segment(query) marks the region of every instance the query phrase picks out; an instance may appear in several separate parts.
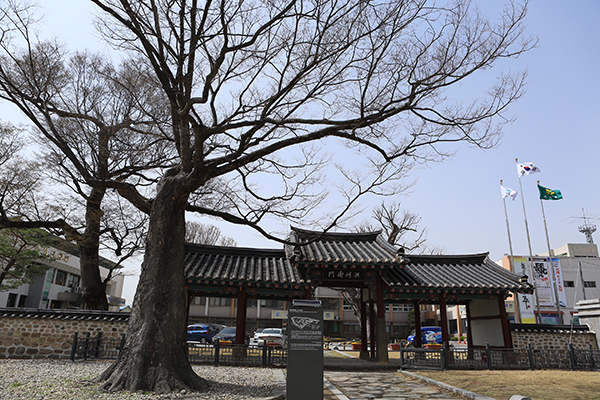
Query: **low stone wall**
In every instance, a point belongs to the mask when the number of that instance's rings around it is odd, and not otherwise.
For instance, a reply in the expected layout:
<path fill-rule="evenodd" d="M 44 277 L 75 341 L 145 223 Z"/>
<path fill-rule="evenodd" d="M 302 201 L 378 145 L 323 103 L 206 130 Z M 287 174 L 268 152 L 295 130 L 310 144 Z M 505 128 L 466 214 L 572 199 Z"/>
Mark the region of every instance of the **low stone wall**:
<path fill-rule="evenodd" d="M 129 313 L 122 313 L 95 311 L 65 310 L 46 310 L 15 308 L 0 309 L 0 358 L 69 358 L 75 333 L 78 332 L 79 338 L 84 337 L 88 332 L 93 338 L 100 333 L 102 337 L 120 339 L 127 329 Z"/>
<path fill-rule="evenodd" d="M 596 339 L 596 334 L 586 326 L 574 326 L 572 330 L 570 326 L 564 325 L 521 324 L 511 324 L 512 331 L 513 347 L 516 349 L 526 349 L 530 343 L 533 349 L 556 350 L 568 350 L 569 343 L 572 343 L 575 349 L 589 349 L 590 344 L 593 349 L 598 349 L 598 343 Z"/>

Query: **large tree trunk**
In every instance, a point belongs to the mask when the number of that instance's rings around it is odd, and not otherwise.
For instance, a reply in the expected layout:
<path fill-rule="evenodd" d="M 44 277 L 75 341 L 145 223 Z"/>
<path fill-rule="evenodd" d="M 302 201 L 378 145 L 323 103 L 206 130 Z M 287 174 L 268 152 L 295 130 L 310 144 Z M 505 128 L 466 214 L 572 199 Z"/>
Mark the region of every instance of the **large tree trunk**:
<path fill-rule="evenodd" d="M 183 390 L 203 390 L 207 388 L 207 382 L 194 373 L 186 356 L 186 314 L 184 282 L 184 210 L 188 195 L 176 177 L 164 177 L 152 206 L 146 250 L 139 281 L 130 318 L 125 346 L 118 360 L 97 379 L 107 381 L 101 386 L 106 390 L 147 390 L 159 393 L 166 393 Z"/>
<path fill-rule="evenodd" d="M 106 288 L 100 275 L 99 266 L 99 251 L 100 229 L 102 214 L 101 206 L 106 190 L 103 188 L 93 188 L 86 202 L 86 225 L 85 232 L 79 237 L 77 242 L 79 251 L 81 274 L 81 283 L 83 299 L 85 304 L 88 309 L 101 310 L 108 310 L 108 303 L 106 295 Z"/>

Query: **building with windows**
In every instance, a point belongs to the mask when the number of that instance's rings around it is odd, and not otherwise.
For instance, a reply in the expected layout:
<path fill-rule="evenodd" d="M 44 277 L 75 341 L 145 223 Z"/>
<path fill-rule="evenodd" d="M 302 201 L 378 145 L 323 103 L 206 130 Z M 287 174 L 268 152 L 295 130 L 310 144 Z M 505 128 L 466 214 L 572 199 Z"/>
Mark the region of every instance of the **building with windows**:
<path fill-rule="evenodd" d="M 563 291 L 562 302 L 566 302 L 560 308 L 563 319 L 563 324 L 578 324 L 575 307 L 578 301 L 600 298 L 600 260 L 597 245 L 592 243 L 583 243 L 581 244 L 567 244 L 552 251 L 554 259 L 558 259 L 562 276 L 558 281 L 559 293 Z M 541 304 L 540 309 L 544 323 L 557 323 L 558 309 L 554 300 L 554 282 L 552 282 L 549 296 L 551 300 L 547 305 Z M 515 322 L 520 314 L 519 305 L 513 298 L 506 302 L 507 311 L 511 320 Z M 510 256 L 505 256 L 499 262 L 505 269 L 514 270 L 516 263 L 510 263 Z M 548 258 L 548 251 L 534 256 L 534 260 Z M 525 260 L 530 257 L 514 255 L 512 259 L 517 260 L 521 259 Z M 559 285 L 562 280 L 563 288 Z M 539 298 L 543 298 L 542 292 Z"/>
<path fill-rule="evenodd" d="M 25 284 L 15 289 L 0 292 L 0 307 L 21 307 L 41 309 L 55 308 L 68 309 L 83 309 L 83 300 L 80 285 L 81 275 L 79 257 L 74 255 L 75 251 L 60 250 L 51 246 L 43 250 L 52 257 L 52 261 L 39 261 L 40 264 L 46 265 L 48 269 L 45 274 L 36 276 L 31 284 Z M 125 299 L 121 298 L 125 276 L 114 274 L 106 285 L 106 292 L 110 311 L 119 311 L 121 307 L 125 305 Z M 109 268 L 115 264 L 105 258 L 101 258 L 100 274 L 103 280 L 108 276 Z M 64 247 L 69 249 L 68 244 L 64 243 Z"/>

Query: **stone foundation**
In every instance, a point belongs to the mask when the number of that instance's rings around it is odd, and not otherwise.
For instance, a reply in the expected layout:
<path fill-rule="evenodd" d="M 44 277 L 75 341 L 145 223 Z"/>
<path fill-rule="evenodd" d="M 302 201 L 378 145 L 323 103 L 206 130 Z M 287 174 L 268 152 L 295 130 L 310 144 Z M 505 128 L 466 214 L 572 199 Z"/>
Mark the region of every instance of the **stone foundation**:
<path fill-rule="evenodd" d="M 598 345 L 595 332 L 590 331 L 587 327 L 577 326 L 571 331 L 570 326 L 562 325 L 521 324 L 511 324 L 512 332 L 513 347 L 516 349 L 526 349 L 530 343 L 533 349 L 556 350 L 568 350 L 569 343 L 572 343 L 575 349 L 589 349 L 590 344 L 597 351 Z"/>
<path fill-rule="evenodd" d="M 78 332 L 79 338 L 84 337 L 88 332 L 93 338 L 100 333 L 102 337 L 120 339 L 127 329 L 129 313 L 121 313 L 96 311 L 44 310 L 14 308 L 12 309 L 0 309 L 0 358 L 57 358 L 69 358 L 75 333 Z"/>

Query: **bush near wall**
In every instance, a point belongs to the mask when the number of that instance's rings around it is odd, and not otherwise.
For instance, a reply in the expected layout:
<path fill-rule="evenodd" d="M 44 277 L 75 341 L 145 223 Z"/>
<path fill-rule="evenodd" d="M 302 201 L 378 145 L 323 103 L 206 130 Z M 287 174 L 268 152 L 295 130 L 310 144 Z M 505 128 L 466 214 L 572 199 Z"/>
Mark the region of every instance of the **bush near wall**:
<path fill-rule="evenodd" d="M 69 359 L 74 336 L 77 331 L 81 338 L 88 333 L 92 336 L 96 336 L 101 333 L 102 337 L 120 339 L 127 329 L 129 313 L 124 313 L 97 311 L 9 308 L 0 309 L 0 358 L 30 358 L 40 359 L 44 358 L 63 359 Z"/>

